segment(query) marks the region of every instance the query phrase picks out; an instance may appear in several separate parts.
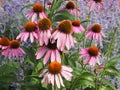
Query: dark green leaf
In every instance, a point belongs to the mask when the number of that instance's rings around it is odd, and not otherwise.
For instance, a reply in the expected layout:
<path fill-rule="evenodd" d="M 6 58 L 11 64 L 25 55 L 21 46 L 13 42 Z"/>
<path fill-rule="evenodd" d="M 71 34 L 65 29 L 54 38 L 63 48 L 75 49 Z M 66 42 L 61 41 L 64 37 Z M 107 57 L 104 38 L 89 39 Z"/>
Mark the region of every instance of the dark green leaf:
<path fill-rule="evenodd" d="M 27 54 L 31 61 L 32 61 L 36 60 L 34 50 L 32 48 L 22 47 Z"/>

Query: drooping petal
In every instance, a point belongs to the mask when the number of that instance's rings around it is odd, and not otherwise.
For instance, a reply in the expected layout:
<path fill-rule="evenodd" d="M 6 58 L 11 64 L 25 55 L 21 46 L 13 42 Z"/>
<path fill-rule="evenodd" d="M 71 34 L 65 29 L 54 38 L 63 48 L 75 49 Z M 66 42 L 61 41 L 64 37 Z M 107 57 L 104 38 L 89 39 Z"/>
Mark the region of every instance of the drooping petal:
<path fill-rule="evenodd" d="M 73 70 L 71 67 L 63 66 L 62 67 L 63 70 L 68 72 L 72 72 Z"/>
<path fill-rule="evenodd" d="M 60 54 L 58 50 L 55 50 L 56 60 L 57 62 L 61 63 L 61 58 Z"/>
<path fill-rule="evenodd" d="M 71 76 L 68 75 L 63 72 L 61 72 L 62 75 L 66 80 L 71 81 L 72 80 Z"/>
<path fill-rule="evenodd" d="M 90 10 L 91 12 L 94 8 L 96 3 L 94 2 L 93 2 L 90 7 Z"/>
<path fill-rule="evenodd" d="M 84 64 L 86 64 L 90 61 L 91 57 L 89 56 L 85 58 L 87 59 L 85 61 L 84 59 Z"/>
<path fill-rule="evenodd" d="M 55 61 L 55 54 L 54 50 L 51 50 L 51 62 Z"/>
<path fill-rule="evenodd" d="M 59 79 L 62 86 L 64 87 L 63 81 L 61 76 L 62 75 L 58 74 Z"/>
<path fill-rule="evenodd" d="M 45 53 L 46 51 L 46 47 L 42 47 L 41 49 L 36 52 L 36 59 L 40 59 Z"/>
<path fill-rule="evenodd" d="M 51 51 L 48 51 L 45 56 L 43 62 L 45 65 L 47 63 L 51 55 Z"/>
<path fill-rule="evenodd" d="M 55 75 L 55 81 L 58 88 L 60 88 L 60 81 L 58 75 Z"/>

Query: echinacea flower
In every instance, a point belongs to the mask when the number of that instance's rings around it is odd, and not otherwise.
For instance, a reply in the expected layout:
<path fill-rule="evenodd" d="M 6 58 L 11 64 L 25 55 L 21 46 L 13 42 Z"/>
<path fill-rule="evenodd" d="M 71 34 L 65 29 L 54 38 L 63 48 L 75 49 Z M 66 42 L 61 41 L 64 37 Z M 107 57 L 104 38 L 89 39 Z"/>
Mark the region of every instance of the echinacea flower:
<path fill-rule="evenodd" d="M 95 46 L 92 46 L 88 48 L 84 48 L 80 50 L 79 54 L 81 55 L 80 58 L 86 57 L 85 61 L 84 59 L 84 64 L 85 64 L 89 63 L 90 65 L 95 66 L 96 62 L 97 63 L 100 65 L 99 57 L 100 55 L 99 49 Z"/>
<path fill-rule="evenodd" d="M 90 11 L 92 11 L 95 7 L 97 4 L 98 8 L 98 12 L 100 12 L 103 7 L 103 5 L 102 0 L 89 0 L 90 4 L 91 4 L 90 7 Z"/>
<path fill-rule="evenodd" d="M 66 5 L 64 9 L 63 7 L 63 10 L 67 10 L 70 14 L 75 14 L 77 11 L 78 15 L 80 14 L 80 10 L 77 8 L 76 8 L 75 4 L 71 1 L 69 1 L 69 3 L 68 1 Z"/>
<path fill-rule="evenodd" d="M 102 35 L 104 37 L 105 36 L 103 32 L 102 33 L 102 28 L 100 24 L 96 23 L 94 24 L 87 30 L 86 35 L 87 38 L 90 39 L 98 41 L 101 41 L 102 39 Z"/>
<path fill-rule="evenodd" d="M 35 4 L 34 4 L 33 8 L 30 10 L 26 16 L 29 20 L 31 18 L 32 21 L 37 21 L 38 14 L 40 18 L 44 18 L 48 16 L 45 14 L 43 5 L 41 3 L 37 3 Z"/>
<path fill-rule="evenodd" d="M 0 47 L 1 49 L 5 49 L 9 46 L 10 42 L 10 41 L 7 37 L 3 37 L 1 38 L 0 39 Z"/>
<path fill-rule="evenodd" d="M 51 35 L 52 27 L 51 29 L 52 22 L 49 20 L 51 19 L 45 18 L 41 19 L 38 21 L 38 38 L 39 36 L 38 40 L 41 46 L 44 44 L 47 45 L 49 41 L 49 39 Z"/>
<path fill-rule="evenodd" d="M 71 81 L 72 79 L 72 74 L 70 73 L 74 70 L 72 68 L 59 64 L 61 63 L 55 62 L 51 62 L 48 66 L 47 68 L 43 69 L 44 70 L 40 73 L 39 77 L 43 76 L 44 74 L 44 77 L 42 81 L 42 84 L 44 82 L 48 84 L 52 84 L 52 86 L 55 86 L 56 85 L 59 89 L 61 85 L 62 86 L 64 87 L 63 81 L 62 78 L 63 76 L 66 80 Z"/>
<path fill-rule="evenodd" d="M 36 53 L 36 59 L 39 59 L 42 58 L 44 56 L 43 63 L 46 64 L 50 58 L 51 62 L 53 62 L 54 61 L 57 60 L 57 62 L 61 63 L 61 56 L 60 56 L 60 53 L 59 50 L 57 49 L 56 42 L 55 43 L 52 43 L 49 41 L 48 45 L 45 45 L 41 47 Z M 45 55 L 46 52 L 46 55 Z M 45 55 L 45 56 L 44 55 Z"/>
<path fill-rule="evenodd" d="M 72 23 L 68 20 L 65 20 L 61 21 L 57 27 L 57 28 L 53 34 L 51 36 L 51 41 L 54 42 L 57 40 L 57 48 L 62 51 L 63 51 L 65 47 L 69 50 L 72 46 L 73 47 L 76 42 L 75 38 L 72 36 L 72 31 L 73 33 L 72 29 L 73 31 L 72 27 Z"/>
<path fill-rule="evenodd" d="M 21 56 L 25 55 L 25 53 L 22 49 L 21 47 L 20 49 L 20 43 L 16 40 L 12 40 L 10 43 L 9 47 L 7 47 L 7 48 L 2 50 L 2 55 L 6 56 L 10 58 L 14 57 L 14 58 L 18 59 L 19 56 Z"/>
<path fill-rule="evenodd" d="M 23 30 L 23 32 L 22 32 L 18 35 L 16 39 L 21 39 L 21 41 L 27 41 L 27 40 L 30 36 L 30 40 L 32 44 L 34 42 L 34 38 L 37 39 L 38 39 L 37 30 L 37 25 L 33 22 L 27 22 L 24 27 Z"/>
<path fill-rule="evenodd" d="M 79 20 L 75 20 L 73 21 L 72 22 L 73 28 L 73 32 L 76 33 L 80 33 L 84 31 L 84 29 L 82 25 L 81 25 Z"/>

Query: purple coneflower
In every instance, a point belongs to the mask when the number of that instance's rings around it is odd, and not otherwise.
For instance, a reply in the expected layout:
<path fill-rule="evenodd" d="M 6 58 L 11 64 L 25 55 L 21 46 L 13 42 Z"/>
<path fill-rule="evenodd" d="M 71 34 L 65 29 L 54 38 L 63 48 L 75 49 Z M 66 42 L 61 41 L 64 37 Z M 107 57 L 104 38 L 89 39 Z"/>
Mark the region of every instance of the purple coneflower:
<path fill-rule="evenodd" d="M 7 48 L 2 50 L 2 55 L 6 56 L 10 58 L 12 58 L 13 57 L 18 59 L 20 55 L 21 56 L 22 56 L 26 53 L 21 49 L 23 48 L 20 48 L 20 43 L 16 40 L 12 40 L 10 43 L 9 47 L 7 47 Z"/>
<path fill-rule="evenodd" d="M 80 58 L 86 57 L 85 61 L 84 59 L 84 64 L 85 64 L 89 63 L 90 65 L 95 66 L 96 62 L 100 65 L 99 58 L 100 54 L 99 50 L 96 46 L 92 46 L 88 48 L 84 48 L 80 50 L 79 54 L 81 55 Z"/>
<path fill-rule="evenodd" d="M 60 53 L 59 50 L 57 48 L 56 42 L 55 43 L 52 43 L 49 41 L 48 45 L 45 45 L 41 47 L 40 49 L 36 52 L 36 59 L 39 59 L 44 56 L 43 63 L 46 64 L 48 61 L 50 59 L 52 63 L 54 61 L 57 60 L 57 62 L 61 63 L 61 56 L 60 56 Z M 45 55 L 46 52 L 46 55 Z M 45 56 L 44 55 L 45 55 Z"/>
<path fill-rule="evenodd" d="M 82 25 L 81 25 L 79 20 L 75 20 L 73 21 L 72 22 L 73 28 L 73 32 L 76 33 L 80 33 L 84 31 L 84 29 Z"/>
<path fill-rule="evenodd" d="M 52 27 L 51 29 L 52 22 L 49 20 L 51 19 L 45 18 L 41 19 L 38 21 L 38 30 L 39 28 L 38 33 L 39 38 L 38 39 L 41 46 L 44 44 L 47 45 L 49 41 L 49 39 L 51 35 Z"/>
<path fill-rule="evenodd" d="M 94 23 L 96 24 L 94 24 L 88 29 L 86 33 L 86 37 L 93 40 L 100 41 L 102 40 L 102 36 L 106 37 L 105 36 L 103 32 L 102 33 L 102 28 L 100 24 Z"/>
<path fill-rule="evenodd" d="M 1 38 L 0 39 L 0 47 L 1 49 L 5 49 L 9 46 L 10 42 L 10 41 L 7 37 L 3 37 Z"/>
<path fill-rule="evenodd" d="M 61 85 L 62 86 L 64 87 L 64 86 L 62 78 L 63 76 L 66 80 L 71 81 L 72 79 L 72 74 L 70 73 L 74 70 L 72 68 L 59 64 L 61 63 L 55 62 L 51 62 L 48 67 L 43 70 L 40 74 L 39 76 L 40 78 L 43 74 L 44 76 L 44 77 L 42 81 L 42 83 L 45 82 L 48 84 L 52 84 L 52 86 L 58 85 L 57 86 L 59 89 Z"/>
<path fill-rule="evenodd" d="M 17 37 L 17 39 L 21 39 L 21 41 L 27 41 L 27 40 L 30 36 L 30 40 L 32 44 L 34 42 L 34 38 L 37 39 L 38 39 L 37 30 L 37 25 L 33 22 L 27 22 L 24 27 L 23 29 L 24 31 L 20 33 Z"/>
<path fill-rule="evenodd" d="M 40 18 L 44 18 L 47 17 L 47 16 L 44 11 L 44 8 L 41 3 L 38 3 L 34 4 L 33 8 L 30 10 L 26 16 L 29 20 L 31 18 L 32 21 L 37 21 L 37 16 L 39 15 Z"/>
<path fill-rule="evenodd" d="M 90 11 L 92 11 L 97 4 L 98 7 L 98 12 L 100 12 L 103 7 L 103 5 L 102 0 L 89 0 L 90 4 Z"/>
<path fill-rule="evenodd" d="M 76 8 L 74 3 L 71 1 L 69 1 L 69 3 L 68 1 L 66 5 L 64 9 L 63 7 L 63 10 L 67 10 L 70 14 L 75 14 L 77 12 L 79 16 L 80 14 L 80 10 Z"/>
<path fill-rule="evenodd" d="M 72 29 L 73 31 L 72 27 L 72 23 L 68 20 L 64 20 L 60 22 L 55 31 L 52 35 L 51 37 L 51 41 L 54 42 L 57 40 L 57 48 L 62 51 L 63 51 L 65 47 L 69 50 L 72 46 L 73 47 L 76 42 L 75 38 L 72 36 L 72 31 L 73 33 Z"/>

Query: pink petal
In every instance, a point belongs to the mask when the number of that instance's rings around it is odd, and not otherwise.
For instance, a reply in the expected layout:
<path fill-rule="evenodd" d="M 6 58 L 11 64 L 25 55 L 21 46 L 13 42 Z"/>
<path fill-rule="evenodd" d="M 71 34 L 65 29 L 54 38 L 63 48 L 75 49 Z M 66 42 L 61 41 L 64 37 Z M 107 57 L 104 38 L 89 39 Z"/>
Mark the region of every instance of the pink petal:
<path fill-rule="evenodd" d="M 69 36 L 68 34 L 66 37 L 66 48 L 69 50 L 71 47 Z"/>
<path fill-rule="evenodd" d="M 51 83 L 53 87 L 54 85 L 55 76 L 53 74 L 51 77 Z"/>
<path fill-rule="evenodd" d="M 49 70 L 47 69 L 43 69 L 40 73 L 39 77 L 41 77 Z"/>
<path fill-rule="evenodd" d="M 34 38 L 32 34 L 31 32 L 30 34 L 30 40 L 32 44 L 34 40 Z"/>
<path fill-rule="evenodd" d="M 87 59 L 85 61 L 84 59 L 84 64 L 86 64 L 90 61 L 91 57 L 89 56 L 85 58 Z"/>
<path fill-rule="evenodd" d="M 45 30 L 43 34 L 44 36 L 44 40 L 46 46 L 48 44 L 48 40 L 47 33 Z"/>
<path fill-rule="evenodd" d="M 62 72 L 61 73 L 62 75 L 66 80 L 71 81 L 72 80 L 71 76 L 68 75 Z"/>
<path fill-rule="evenodd" d="M 93 10 L 95 6 L 95 2 L 93 2 L 90 7 L 90 11 L 92 11 Z"/>
<path fill-rule="evenodd" d="M 45 65 L 47 63 L 51 55 L 51 51 L 48 51 L 45 56 L 43 62 Z"/>
<path fill-rule="evenodd" d="M 61 50 L 61 45 L 63 42 L 64 35 L 61 33 L 60 32 L 61 37 L 60 35 L 59 38 L 57 40 L 57 48 Z"/>
<path fill-rule="evenodd" d="M 58 75 L 55 75 L 55 81 L 58 88 L 60 88 L 60 81 Z"/>
<path fill-rule="evenodd" d="M 38 35 L 34 32 L 32 32 L 33 36 L 37 39 L 38 39 Z"/>
<path fill-rule="evenodd" d="M 63 37 L 61 44 L 62 42 L 61 46 L 61 50 L 62 52 L 64 48 L 66 43 L 66 39 L 67 35 L 64 35 L 64 39 Z"/>
<path fill-rule="evenodd" d="M 95 57 L 91 57 L 90 62 L 89 60 L 90 65 L 95 66 L 96 61 Z"/>
<path fill-rule="evenodd" d="M 36 59 L 40 59 L 45 53 L 46 51 L 46 47 L 42 47 L 41 49 L 36 52 Z"/>
<path fill-rule="evenodd" d="M 72 72 L 73 70 L 71 67 L 63 66 L 62 67 L 63 70 L 68 72 Z"/>
<path fill-rule="evenodd" d="M 63 81 L 61 76 L 62 75 L 58 74 L 59 79 L 62 86 L 64 87 Z"/>
<path fill-rule="evenodd" d="M 28 41 L 27 40 L 29 36 L 29 33 L 25 33 L 27 34 L 24 36 L 24 41 Z"/>
<path fill-rule="evenodd" d="M 55 61 L 55 54 L 54 50 L 51 50 L 51 62 Z"/>
<path fill-rule="evenodd" d="M 37 17 L 37 14 L 35 12 L 32 17 L 31 21 L 34 22 Z"/>
<path fill-rule="evenodd" d="M 72 74 L 69 72 L 63 70 L 62 72 L 67 75 L 71 77 L 72 77 Z"/>
<path fill-rule="evenodd" d="M 55 50 L 56 60 L 57 62 L 61 63 L 61 58 L 60 54 L 58 50 Z"/>

